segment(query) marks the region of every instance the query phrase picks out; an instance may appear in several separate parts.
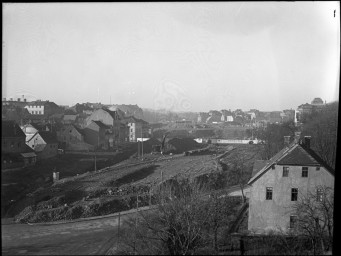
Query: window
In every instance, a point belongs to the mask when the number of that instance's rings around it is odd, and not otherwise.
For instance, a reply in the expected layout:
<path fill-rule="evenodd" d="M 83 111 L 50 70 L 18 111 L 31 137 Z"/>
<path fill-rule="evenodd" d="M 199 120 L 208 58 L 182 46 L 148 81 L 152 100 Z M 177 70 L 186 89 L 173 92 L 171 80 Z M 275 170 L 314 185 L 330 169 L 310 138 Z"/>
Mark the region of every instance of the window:
<path fill-rule="evenodd" d="M 297 216 L 290 216 L 290 228 L 295 228 L 297 225 Z"/>
<path fill-rule="evenodd" d="M 275 169 L 275 165 L 272 165 L 272 169 L 274 170 Z"/>
<path fill-rule="evenodd" d="M 283 177 L 288 177 L 289 169 L 289 167 L 283 167 Z"/>
<path fill-rule="evenodd" d="M 323 197 L 324 197 L 322 189 L 317 189 L 317 201 L 322 202 L 323 201 Z"/>
<path fill-rule="evenodd" d="M 292 188 L 291 191 L 291 201 L 297 201 L 298 191 L 298 189 L 296 188 Z"/>
<path fill-rule="evenodd" d="M 35 145 L 32 145 L 32 147 L 33 149 Z"/>
<path fill-rule="evenodd" d="M 266 200 L 272 200 L 272 196 L 273 188 L 271 187 L 267 187 L 266 190 Z"/>
<path fill-rule="evenodd" d="M 302 167 L 302 177 L 308 177 L 308 167 Z"/>
<path fill-rule="evenodd" d="M 319 171 L 320 169 L 319 165 L 317 168 L 316 166 L 316 171 Z"/>

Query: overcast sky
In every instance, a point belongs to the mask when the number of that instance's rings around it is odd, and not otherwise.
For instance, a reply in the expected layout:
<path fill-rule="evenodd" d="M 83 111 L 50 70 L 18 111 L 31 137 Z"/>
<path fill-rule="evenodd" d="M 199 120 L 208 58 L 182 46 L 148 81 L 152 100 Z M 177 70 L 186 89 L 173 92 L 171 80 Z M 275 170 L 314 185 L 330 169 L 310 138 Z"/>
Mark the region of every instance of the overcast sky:
<path fill-rule="evenodd" d="M 61 105 L 72 105 L 85 102 L 100 102 L 106 104 L 136 104 L 144 108 L 165 108 L 177 111 L 203 111 L 240 108 L 246 110 L 253 108 L 265 111 L 290 109 L 319 97 L 328 102 L 338 99 L 339 90 L 340 52 L 340 11 L 339 2 L 213 2 L 161 3 L 26 3 L 3 4 L 3 76 L 2 87 L 3 97 L 19 98 L 23 95 L 30 100 L 40 99 L 53 101 Z"/>

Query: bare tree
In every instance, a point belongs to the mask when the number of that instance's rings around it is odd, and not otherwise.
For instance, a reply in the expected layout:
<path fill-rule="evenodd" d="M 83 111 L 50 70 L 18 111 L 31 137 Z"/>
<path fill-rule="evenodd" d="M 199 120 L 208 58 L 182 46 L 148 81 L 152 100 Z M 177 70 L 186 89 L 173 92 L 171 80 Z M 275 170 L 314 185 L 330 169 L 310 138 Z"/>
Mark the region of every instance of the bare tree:
<path fill-rule="evenodd" d="M 329 187 L 323 186 L 317 186 L 314 191 L 310 191 L 306 194 L 300 194 L 299 198 L 296 204 L 292 207 L 293 212 L 297 218 L 296 226 L 294 232 L 300 235 L 306 236 L 310 238 L 313 244 L 314 255 L 318 249 L 319 245 L 322 250 L 328 250 L 332 248 L 333 244 L 333 220 L 334 200 L 334 196 L 333 189 Z"/>
<path fill-rule="evenodd" d="M 142 253 L 155 254 L 186 255 L 193 255 L 197 249 L 205 243 L 204 237 L 205 233 L 204 228 L 210 213 L 203 211 L 204 198 L 202 196 L 202 189 L 197 185 L 184 180 L 178 180 L 170 184 L 162 187 L 159 192 L 159 202 L 156 210 L 151 213 L 141 213 L 139 221 L 135 228 L 132 220 L 130 224 L 131 229 L 128 233 L 135 233 L 135 244 L 131 238 L 132 234 L 130 235 L 130 239 L 125 239 L 127 247 L 134 248 L 135 253 Z"/>

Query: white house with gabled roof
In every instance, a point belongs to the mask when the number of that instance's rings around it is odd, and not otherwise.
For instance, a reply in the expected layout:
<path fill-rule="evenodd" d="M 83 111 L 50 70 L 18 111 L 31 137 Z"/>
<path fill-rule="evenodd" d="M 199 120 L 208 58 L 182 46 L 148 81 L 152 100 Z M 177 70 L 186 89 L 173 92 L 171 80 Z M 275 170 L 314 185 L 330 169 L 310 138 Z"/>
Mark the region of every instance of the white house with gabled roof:
<path fill-rule="evenodd" d="M 282 231 L 286 232 L 294 227 L 295 217 L 292 212 L 292 208 L 302 194 L 306 194 L 310 192 L 316 193 L 318 199 L 319 194 L 318 186 L 326 186 L 334 189 L 334 170 L 325 163 L 310 147 L 310 137 L 305 137 L 303 141 L 299 139 L 299 134 L 296 134 L 294 142 L 288 144 L 288 135 L 286 146 L 269 160 L 260 161 L 256 161 L 254 170 L 251 178 L 248 183 L 250 187 L 248 230 L 254 233 L 267 233 L 270 231 Z"/>

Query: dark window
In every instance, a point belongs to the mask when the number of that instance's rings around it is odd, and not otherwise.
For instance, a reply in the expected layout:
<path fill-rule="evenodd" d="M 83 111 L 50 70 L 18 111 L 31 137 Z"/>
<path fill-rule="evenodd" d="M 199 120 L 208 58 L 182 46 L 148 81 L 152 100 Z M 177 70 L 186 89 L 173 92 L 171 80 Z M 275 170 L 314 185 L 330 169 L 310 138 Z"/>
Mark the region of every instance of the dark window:
<path fill-rule="evenodd" d="M 289 167 L 283 167 L 283 177 L 288 177 L 289 171 Z"/>
<path fill-rule="evenodd" d="M 308 167 L 302 167 L 302 177 L 308 177 Z"/>
<path fill-rule="evenodd" d="M 317 201 L 318 201 L 322 202 L 324 197 L 322 189 L 317 189 Z"/>
<path fill-rule="evenodd" d="M 290 228 L 295 228 L 297 225 L 297 216 L 290 216 Z"/>
<path fill-rule="evenodd" d="M 320 169 L 320 167 L 316 167 L 316 171 L 319 171 Z"/>
<path fill-rule="evenodd" d="M 296 188 L 292 188 L 291 191 L 291 201 L 297 201 L 298 191 L 298 189 Z"/>
<path fill-rule="evenodd" d="M 275 169 L 275 165 L 272 165 L 272 169 L 274 170 Z"/>
<path fill-rule="evenodd" d="M 272 196 L 273 188 L 271 187 L 267 187 L 266 190 L 266 200 L 272 200 Z"/>

